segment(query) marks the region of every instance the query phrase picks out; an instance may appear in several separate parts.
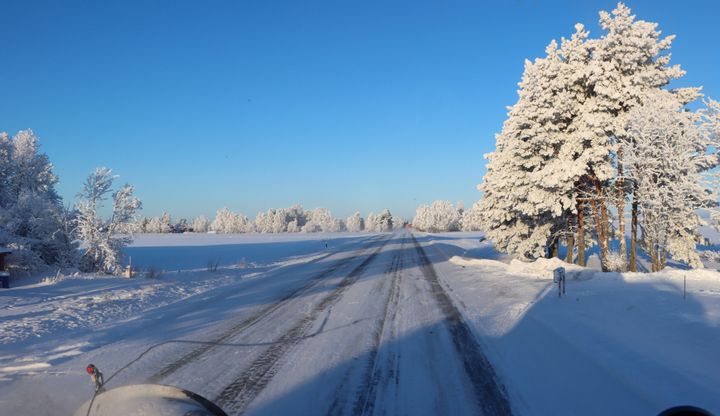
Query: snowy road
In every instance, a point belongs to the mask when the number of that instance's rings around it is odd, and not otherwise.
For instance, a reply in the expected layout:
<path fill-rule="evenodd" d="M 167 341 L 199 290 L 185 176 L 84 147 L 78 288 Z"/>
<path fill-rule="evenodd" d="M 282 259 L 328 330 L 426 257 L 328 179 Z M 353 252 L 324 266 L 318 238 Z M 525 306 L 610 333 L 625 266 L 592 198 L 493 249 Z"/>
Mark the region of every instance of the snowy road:
<path fill-rule="evenodd" d="M 212 399 L 230 414 L 316 414 L 320 415 L 427 414 L 509 414 L 509 407 L 502 390 L 496 383 L 494 373 L 456 310 L 443 290 L 421 247 L 408 232 L 384 237 L 332 263 L 296 289 L 203 344 L 184 344 L 172 354 L 176 359 L 154 370 L 148 379 L 153 382 L 181 385 Z M 208 368 L 214 369 L 212 377 L 205 376 Z"/>

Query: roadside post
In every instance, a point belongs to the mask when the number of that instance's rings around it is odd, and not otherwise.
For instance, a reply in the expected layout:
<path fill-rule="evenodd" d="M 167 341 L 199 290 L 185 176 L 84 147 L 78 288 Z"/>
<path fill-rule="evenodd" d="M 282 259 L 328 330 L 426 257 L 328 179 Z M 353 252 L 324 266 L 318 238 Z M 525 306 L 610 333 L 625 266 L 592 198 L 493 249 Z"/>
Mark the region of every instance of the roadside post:
<path fill-rule="evenodd" d="M 5 247 L 0 247 L 0 288 L 6 288 L 6 289 L 10 287 L 10 273 L 6 271 L 5 264 L 5 257 L 13 252 Z"/>
<path fill-rule="evenodd" d="M 565 283 L 566 273 L 564 267 L 557 267 L 553 272 L 553 282 L 558 284 L 558 296 L 561 297 L 565 294 Z"/>

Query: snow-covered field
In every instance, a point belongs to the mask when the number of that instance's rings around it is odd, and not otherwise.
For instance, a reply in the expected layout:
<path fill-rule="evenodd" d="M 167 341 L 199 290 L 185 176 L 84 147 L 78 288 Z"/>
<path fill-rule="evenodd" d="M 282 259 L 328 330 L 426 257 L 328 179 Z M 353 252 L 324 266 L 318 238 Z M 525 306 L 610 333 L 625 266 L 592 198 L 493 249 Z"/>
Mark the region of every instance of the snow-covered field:
<path fill-rule="evenodd" d="M 550 274 L 558 260 L 542 260 L 532 264 L 517 263 L 497 254 L 489 243 L 479 241 L 479 233 L 415 234 L 418 248 L 409 232 L 391 234 L 267 235 L 142 235 L 128 251 L 135 266 L 163 271 L 156 279 L 77 276 L 0 291 L 0 414 L 41 415 L 70 414 L 93 394 L 84 366 L 92 361 L 108 376 L 142 356 L 110 381 L 108 388 L 139 382 L 158 382 L 188 388 L 218 402 L 230 414 L 498 414 L 506 411 L 504 396 L 515 414 L 655 414 L 673 405 L 692 404 L 720 414 L 720 274 L 714 271 L 680 270 L 654 274 L 604 273 L 570 268 L 566 296 L 559 298 Z M 216 273 L 205 270 L 209 259 L 222 264 Z"/>

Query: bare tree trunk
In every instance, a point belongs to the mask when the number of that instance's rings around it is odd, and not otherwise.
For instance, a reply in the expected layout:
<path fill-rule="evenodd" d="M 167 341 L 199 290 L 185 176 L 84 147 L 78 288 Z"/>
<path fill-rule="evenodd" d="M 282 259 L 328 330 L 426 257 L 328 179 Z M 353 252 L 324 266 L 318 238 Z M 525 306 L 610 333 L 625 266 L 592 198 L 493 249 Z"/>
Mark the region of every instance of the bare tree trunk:
<path fill-rule="evenodd" d="M 583 202 L 579 199 L 575 201 L 577 205 L 578 227 L 578 265 L 582 266 L 586 266 L 585 254 L 585 250 L 584 227 Z"/>
<path fill-rule="evenodd" d="M 558 240 L 559 239 L 555 238 L 554 239 L 550 241 L 547 245 L 546 250 L 546 258 L 552 258 L 557 256 L 558 254 Z"/>
<path fill-rule="evenodd" d="M 603 241 L 601 244 L 601 251 L 604 243 L 605 251 L 605 255 L 603 258 L 603 264 L 606 261 L 608 252 L 609 242 L 610 237 L 609 232 L 609 226 L 607 205 L 603 194 L 601 185 L 599 181 L 596 179 L 594 180 L 596 189 L 599 207 L 602 221 L 603 237 Z"/>
<path fill-rule="evenodd" d="M 560 242 L 558 237 L 556 237 L 552 244 L 552 248 L 551 257 L 552 259 L 554 257 L 559 258 L 559 248 Z"/>
<path fill-rule="evenodd" d="M 638 197 L 636 194 L 636 190 L 633 190 L 633 196 L 631 214 L 631 242 L 630 251 L 629 270 L 632 272 L 636 272 L 637 241 L 638 221 Z"/>
<path fill-rule="evenodd" d="M 656 272 L 660 270 L 659 265 L 659 244 L 657 239 L 653 239 L 652 248 L 652 254 L 653 272 Z"/>
<path fill-rule="evenodd" d="M 662 245 L 662 254 L 660 258 L 660 270 L 664 270 L 666 268 L 667 256 L 666 245 L 666 241 L 664 241 Z"/>
<path fill-rule="evenodd" d="M 567 252 L 565 261 L 571 264 L 573 263 L 574 237 L 572 226 L 572 221 L 571 217 L 568 217 L 567 224 L 567 231 L 566 238 Z"/>
<path fill-rule="evenodd" d="M 655 246 L 654 241 L 651 240 L 649 243 L 649 247 L 648 247 L 650 259 L 651 261 L 651 272 L 655 272 L 656 263 L 655 260 Z"/>
<path fill-rule="evenodd" d="M 618 218 L 620 238 L 620 254 L 623 261 L 623 271 L 627 270 L 627 246 L 625 232 L 624 209 L 625 196 L 623 172 L 623 148 L 621 143 L 618 149 L 618 178 L 617 182 L 618 194 L 618 202 L 617 206 L 618 210 Z"/>
<path fill-rule="evenodd" d="M 598 198 L 592 198 L 591 203 L 593 208 L 596 225 L 596 230 L 598 242 L 600 246 L 601 252 L 601 267 L 602 271 L 607 271 L 606 263 L 607 255 L 607 248 L 606 239 L 604 235 L 604 228 L 602 224 L 602 216 L 597 199 Z"/>

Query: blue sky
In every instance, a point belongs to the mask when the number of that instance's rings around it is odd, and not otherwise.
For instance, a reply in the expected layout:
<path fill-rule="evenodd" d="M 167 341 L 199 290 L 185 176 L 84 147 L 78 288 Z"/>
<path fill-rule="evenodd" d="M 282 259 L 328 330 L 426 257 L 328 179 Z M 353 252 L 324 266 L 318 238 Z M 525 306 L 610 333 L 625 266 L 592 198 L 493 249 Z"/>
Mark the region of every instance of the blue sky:
<path fill-rule="evenodd" d="M 260 210 L 300 203 L 309 208 L 324 206 L 340 217 L 388 208 L 395 214 L 411 217 L 417 205 L 441 198 L 469 206 L 481 196 L 475 187 L 485 173 L 483 154 L 494 150 L 494 134 L 501 128 L 507 105 L 513 105 L 525 58 L 540 56 L 551 39 L 570 35 L 576 22 L 585 23 L 594 38 L 602 34 L 597 25 L 599 9 L 612 10 L 616 1 L 337 1 L 317 2 L 86 1 L 0 2 L 0 132 L 33 128 L 61 179 L 58 189 L 66 201 L 72 201 L 85 176 L 97 166 L 107 166 L 135 187 L 144 204 L 143 215 L 158 215 L 165 210 L 178 217 L 210 216 L 223 205 L 252 217 Z M 718 5 L 716 1 L 645 1 L 626 2 L 640 19 L 658 22 L 664 34 L 677 34 L 672 60 L 689 72 L 678 85 L 703 85 L 706 95 L 720 99 Z"/>

